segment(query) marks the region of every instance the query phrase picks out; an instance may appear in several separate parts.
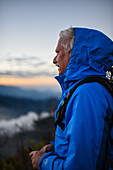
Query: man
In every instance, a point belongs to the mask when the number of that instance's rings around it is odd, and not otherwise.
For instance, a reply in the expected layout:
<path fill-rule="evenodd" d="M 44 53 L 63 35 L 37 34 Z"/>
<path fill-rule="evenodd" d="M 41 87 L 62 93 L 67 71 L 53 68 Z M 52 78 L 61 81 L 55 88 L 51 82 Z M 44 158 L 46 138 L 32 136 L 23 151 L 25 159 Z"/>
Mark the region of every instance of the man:
<path fill-rule="evenodd" d="M 89 83 L 85 83 L 78 87 L 74 92 L 67 105 L 64 118 L 60 123 L 64 125 L 64 129 L 57 123 L 55 134 L 55 141 L 50 144 L 45 146 L 39 151 L 34 151 L 30 153 L 32 161 L 33 167 L 35 167 L 43 170 L 47 169 L 48 170 L 54 169 L 65 170 L 94 170 L 98 169 L 101 170 L 103 167 L 105 152 L 106 152 L 108 157 L 113 158 L 113 148 L 108 139 L 106 142 L 104 137 L 108 128 L 106 128 L 106 120 L 111 118 L 113 111 L 113 99 L 107 89 L 102 85 L 96 82 Z M 65 97 L 69 94 L 70 90 L 80 81 L 88 77 L 93 76 L 97 76 L 101 77 L 106 78 L 106 71 L 110 70 L 113 65 L 113 44 L 112 40 L 102 33 L 96 30 L 89 29 L 83 28 L 70 28 L 60 32 L 60 37 L 56 50 L 56 56 L 52 62 L 58 67 L 59 74 L 56 78 L 60 84 L 62 89 L 62 95 L 61 100 L 55 114 L 55 122 L 57 121 L 58 113 L 60 109 L 64 102 Z M 107 146 L 105 145 L 107 141 Z"/>

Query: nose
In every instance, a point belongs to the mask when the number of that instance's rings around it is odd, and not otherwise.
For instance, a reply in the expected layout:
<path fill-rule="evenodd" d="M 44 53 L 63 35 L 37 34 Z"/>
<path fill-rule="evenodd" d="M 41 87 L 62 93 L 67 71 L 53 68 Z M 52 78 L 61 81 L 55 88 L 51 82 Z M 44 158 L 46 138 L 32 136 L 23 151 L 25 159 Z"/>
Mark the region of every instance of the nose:
<path fill-rule="evenodd" d="M 56 64 L 58 62 L 56 60 L 57 56 L 55 56 L 55 58 L 53 60 L 53 64 Z"/>

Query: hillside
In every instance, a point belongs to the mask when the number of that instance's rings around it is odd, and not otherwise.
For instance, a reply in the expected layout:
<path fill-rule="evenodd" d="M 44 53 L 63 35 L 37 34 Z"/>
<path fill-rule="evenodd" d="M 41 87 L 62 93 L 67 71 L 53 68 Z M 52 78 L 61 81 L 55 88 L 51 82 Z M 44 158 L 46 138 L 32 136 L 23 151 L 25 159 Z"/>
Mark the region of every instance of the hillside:
<path fill-rule="evenodd" d="M 51 98 L 60 98 L 61 94 L 59 90 L 60 89 L 56 90 L 54 88 L 48 87 L 49 88 L 45 87 L 41 88 L 43 89 L 39 88 L 38 90 L 36 89 L 32 89 L 22 88 L 14 86 L 6 86 L 0 85 L 0 95 L 13 97 L 22 98 L 38 100 L 43 100 Z"/>
<path fill-rule="evenodd" d="M 12 97 L 0 95 L 0 118 L 5 118 L 3 117 L 7 118 L 9 117 L 11 118 L 20 116 L 24 114 L 26 114 L 30 111 L 32 111 L 37 113 L 46 112 L 44 111 L 49 112 L 54 112 L 58 104 L 58 100 L 59 101 L 57 98 L 53 98 L 42 100 L 37 100 L 22 98 Z"/>

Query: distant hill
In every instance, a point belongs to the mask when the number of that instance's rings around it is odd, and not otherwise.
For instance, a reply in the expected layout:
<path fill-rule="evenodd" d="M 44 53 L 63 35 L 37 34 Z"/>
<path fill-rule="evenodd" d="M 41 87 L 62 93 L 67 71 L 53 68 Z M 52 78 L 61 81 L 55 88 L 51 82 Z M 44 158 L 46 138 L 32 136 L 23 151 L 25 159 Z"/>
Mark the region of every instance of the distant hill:
<path fill-rule="evenodd" d="M 6 86 L 0 86 L 0 119 L 9 119 L 15 117 L 22 116 L 20 115 L 26 114 L 30 111 L 37 112 L 35 113 L 48 112 L 54 112 L 58 104 L 59 100 L 59 96 L 62 95 L 58 92 L 59 93 L 53 93 L 53 91 L 48 90 L 43 91 L 31 90 L 25 90 L 18 87 Z"/>
<path fill-rule="evenodd" d="M 6 118 L 6 119 L 10 117 L 10 118 L 13 117 L 17 117 L 21 115 L 26 114 L 30 111 L 33 111 L 37 113 L 46 112 L 44 111 L 49 112 L 54 112 L 58 104 L 59 100 L 57 98 L 53 98 L 42 100 L 40 100 L 36 99 L 38 100 L 24 98 L 20 98 L 8 96 L 0 95 L 0 118 Z"/>
<path fill-rule="evenodd" d="M 7 86 L 0 85 L 0 95 L 5 96 L 15 97 L 20 98 L 24 98 L 38 100 L 36 99 L 42 100 L 52 98 L 60 98 L 61 95 L 59 91 L 55 91 L 48 89 L 50 90 L 46 89 L 48 90 L 40 90 L 42 91 L 38 90 L 33 90 L 29 89 L 31 90 L 26 89 L 28 90 L 20 88 L 19 87 Z"/>

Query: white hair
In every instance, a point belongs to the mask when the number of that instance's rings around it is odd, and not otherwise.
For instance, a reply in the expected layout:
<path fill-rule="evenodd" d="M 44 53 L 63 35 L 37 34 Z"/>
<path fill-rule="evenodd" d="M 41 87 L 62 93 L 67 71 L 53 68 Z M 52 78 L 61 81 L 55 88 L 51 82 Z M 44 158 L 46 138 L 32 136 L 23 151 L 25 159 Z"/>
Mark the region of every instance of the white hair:
<path fill-rule="evenodd" d="M 64 48 L 67 53 L 71 51 L 72 50 L 75 37 L 75 35 L 74 28 L 72 27 L 69 28 L 61 31 L 59 35 L 60 37 L 61 39 L 62 37 L 61 44 Z"/>

